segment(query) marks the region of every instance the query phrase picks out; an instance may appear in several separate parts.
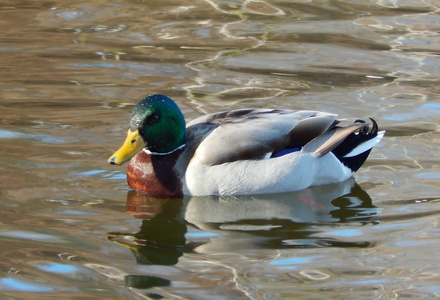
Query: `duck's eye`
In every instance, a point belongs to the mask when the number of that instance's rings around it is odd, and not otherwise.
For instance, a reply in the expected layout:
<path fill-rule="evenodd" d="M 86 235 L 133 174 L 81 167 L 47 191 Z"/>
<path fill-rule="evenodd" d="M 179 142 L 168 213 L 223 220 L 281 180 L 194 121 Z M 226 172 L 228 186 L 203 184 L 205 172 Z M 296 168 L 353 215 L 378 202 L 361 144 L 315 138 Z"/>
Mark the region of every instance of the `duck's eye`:
<path fill-rule="evenodd" d="M 152 124 L 157 122 L 161 119 L 161 115 L 157 113 L 155 113 L 151 115 L 147 118 L 146 123 L 148 124 Z"/>

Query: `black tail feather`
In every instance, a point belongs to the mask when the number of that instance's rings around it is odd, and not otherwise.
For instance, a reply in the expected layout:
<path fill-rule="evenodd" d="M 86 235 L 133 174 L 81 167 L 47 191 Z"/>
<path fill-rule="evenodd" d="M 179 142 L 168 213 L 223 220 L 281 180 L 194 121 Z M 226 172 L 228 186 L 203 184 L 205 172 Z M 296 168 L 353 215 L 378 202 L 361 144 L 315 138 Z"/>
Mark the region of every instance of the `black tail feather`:
<path fill-rule="evenodd" d="M 355 156 L 344 157 L 359 145 L 377 136 L 378 130 L 377 124 L 374 120 L 370 118 L 371 124 L 366 123 L 364 120 L 356 120 L 355 123 L 365 123 L 365 126 L 360 129 L 358 133 L 351 133 L 342 143 L 332 150 L 332 152 L 345 166 L 349 168 L 354 172 L 355 172 L 361 167 L 368 157 L 371 149 L 368 150 Z"/>

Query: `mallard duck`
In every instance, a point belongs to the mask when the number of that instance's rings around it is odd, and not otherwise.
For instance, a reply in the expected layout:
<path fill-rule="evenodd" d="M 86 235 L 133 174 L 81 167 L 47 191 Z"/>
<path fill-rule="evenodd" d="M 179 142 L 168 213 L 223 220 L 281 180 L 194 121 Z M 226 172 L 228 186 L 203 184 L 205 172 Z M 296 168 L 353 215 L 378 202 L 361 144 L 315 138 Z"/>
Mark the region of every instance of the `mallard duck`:
<path fill-rule="evenodd" d="M 155 196 L 176 196 L 235 195 L 277 193 L 301 190 L 313 185 L 322 185 L 345 181 L 351 177 L 361 166 L 367 158 L 371 150 L 384 136 L 384 131 L 379 131 L 374 119 L 350 121 L 348 125 L 342 125 L 344 120 L 337 120 L 335 114 L 315 111 L 297 111 L 277 109 L 242 109 L 210 114 L 197 118 L 185 125 L 185 119 L 177 105 L 169 98 L 163 95 L 150 95 L 141 101 L 134 107 L 126 140 L 120 149 L 115 152 L 108 160 L 109 164 L 120 165 L 128 160 L 127 179 L 130 188 Z"/>

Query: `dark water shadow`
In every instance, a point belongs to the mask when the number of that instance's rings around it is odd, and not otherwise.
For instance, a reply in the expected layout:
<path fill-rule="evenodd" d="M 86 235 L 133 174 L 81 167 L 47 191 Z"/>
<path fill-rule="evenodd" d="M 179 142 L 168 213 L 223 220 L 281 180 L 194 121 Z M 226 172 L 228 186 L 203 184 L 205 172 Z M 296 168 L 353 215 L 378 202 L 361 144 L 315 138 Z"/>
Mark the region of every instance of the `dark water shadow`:
<path fill-rule="evenodd" d="M 299 192 L 280 194 L 248 196 L 221 196 L 174 198 L 155 198 L 132 190 L 127 193 L 126 213 L 142 221 L 138 233 L 114 232 L 108 234 L 107 239 L 126 247 L 132 252 L 138 264 L 149 265 L 175 265 L 184 253 L 210 253 L 237 252 L 260 249 L 312 248 L 321 247 L 374 247 L 374 242 L 345 239 L 341 240 L 331 237 L 327 237 L 321 228 L 342 227 L 351 224 L 363 225 L 376 223 L 377 210 L 368 194 L 351 179 L 339 184 L 309 188 Z M 169 281 L 162 278 L 139 275 L 127 275 L 126 280 L 127 286 L 142 288 L 169 285 Z M 187 230 L 191 227 L 195 228 L 192 232 L 200 230 L 201 234 L 195 235 Z"/>

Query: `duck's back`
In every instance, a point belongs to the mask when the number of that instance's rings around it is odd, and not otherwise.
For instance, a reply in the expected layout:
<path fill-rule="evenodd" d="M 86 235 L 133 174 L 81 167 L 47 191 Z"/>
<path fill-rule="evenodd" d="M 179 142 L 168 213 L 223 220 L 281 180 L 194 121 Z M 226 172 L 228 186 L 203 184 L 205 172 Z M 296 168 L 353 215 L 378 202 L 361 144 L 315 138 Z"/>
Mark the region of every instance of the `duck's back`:
<path fill-rule="evenodd" d="M 204 164 L 209 165 L 215 165 L 242 160 L 258 160 L 271 157 L 274 153 L 290 148 L 301 147 L 330 128 L 336 120 L 336 115 L 328 113 L 308 111 L 272 110 L 266 109 L 243 109 L 206 115 L 190 122 L 187 127 L 188 140 L 198 144 L 194 156 Z"/>

